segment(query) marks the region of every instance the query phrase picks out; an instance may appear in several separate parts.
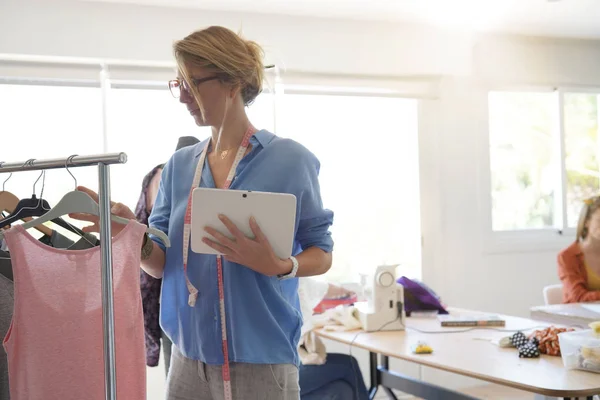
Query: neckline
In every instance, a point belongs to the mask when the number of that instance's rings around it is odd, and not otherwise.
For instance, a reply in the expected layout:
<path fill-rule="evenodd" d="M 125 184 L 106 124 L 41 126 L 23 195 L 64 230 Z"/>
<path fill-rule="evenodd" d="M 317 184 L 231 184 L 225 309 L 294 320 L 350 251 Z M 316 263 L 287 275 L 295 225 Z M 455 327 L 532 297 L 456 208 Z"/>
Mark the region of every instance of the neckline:
<path fill-rule="evenodd" d="M 96 246 L 91 248 L 78 250 L 74 250 L 55 248 L 51 246 L 45 244 L 41 242 L 34 237 L 26 230 L 20 224 L 11 229 L 16 229 L 16 232 L 20 233 L 30 242 L 35 246 L 40 248 L 44 250 L 60 254 L 71 255 L 85 255 L 93 252 L 100 251 L 100 246 Z M 123 229 L 116 235 L 112 239 L 112 245 L 116 244 L 131 228 L 136 222 L 135 220 L 131 219 Z"/>

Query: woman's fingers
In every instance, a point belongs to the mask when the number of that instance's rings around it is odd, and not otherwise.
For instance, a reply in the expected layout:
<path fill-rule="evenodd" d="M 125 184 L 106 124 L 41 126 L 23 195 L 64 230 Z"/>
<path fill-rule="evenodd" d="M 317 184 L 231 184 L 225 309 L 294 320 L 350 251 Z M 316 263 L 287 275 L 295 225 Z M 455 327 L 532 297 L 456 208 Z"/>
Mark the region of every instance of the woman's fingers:
<path fill-rule="evenodd" d="M 128 219 L 135 219 L 135 214 L 128 207 L 121 203 L 116 203 L 112 202 L 111 213 L 111 214 L 119 216 Z"/>
<path fill-rule="evenodd" d="M 215 238 L 217 242 L 227 247 L 233 249 L 235 246 L 235 241 L 226 236 L 221 233 L 215 229 L 210 227 L 206 227 L 205 230 L 206 232 Z"/>
<path fill-rule="evenodd" d="M 81 213 L 72 213 L 68 215 L 70 217 L 77 220 L 83 221 L 96 223 L 99 219 L 99 217 L 91 214 Z"/>
<path fill-rule="evenodd" d="M 249 223 L 251 229 L 257 241 L 261 242 L 268 243 L 268 240 L 260 228 L 257 222 L 254 217 L 251 217 Z"/>
<path fill-rule="evenodd" d="M 246 237 L 243 233 L 229 218 L 224 215 L 219 215 L 219 218 L 221 221 L 227 228 L 234 237 L 239 240 L 240 240 Z"/>
<path fill-rule="evenodd" d="M 78 186 L 76 190 L 81 191 L 89 195 L 93 200 L 97 202 L 99 201 L 99 197 L 97 193 L 94 191 L 86 187 L 82 186 Z"/>
<path fill-rule="evenodd" d="M 85 193 L 88 195 L 97 203 L 99 202 L 99 197 L 98 193 L 84 186 L 79 186 L 78 185 L 77 190 Z M 111 201 L 111 207 L 112 207 L 119 203 L 117 203 L 113 201 Z"/>
<path fill-rule="evenodd" d="M 215 250 L 223 254 L 227 255 L 232 253 L 231 249 L 212 240 L 206 237 L 205 236 L 202 240 L 203 242 Z"/>
<path fill-rule="evenodd" d="M 99 226 L 96 224 L 93 225 L 82 227 L 82 231 L 86 233 L 96 233 L 100 231 Z"/>

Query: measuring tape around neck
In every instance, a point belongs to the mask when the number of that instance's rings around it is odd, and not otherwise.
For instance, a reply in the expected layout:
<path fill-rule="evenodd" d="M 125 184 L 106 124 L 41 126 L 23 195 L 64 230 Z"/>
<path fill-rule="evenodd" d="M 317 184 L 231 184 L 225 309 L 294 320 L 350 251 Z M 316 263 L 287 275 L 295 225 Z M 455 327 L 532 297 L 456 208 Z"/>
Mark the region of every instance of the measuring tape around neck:
<path fill-rule="evenodd" d="M 183 244 L 183 263 L 184 273 L 189 294 L 188 302 L 189 306 L 194 307 L 198 296 L 198 290 L 190 281 L 188 277 L 187 270 L 191 228 L 191 212 L 192 196 L 193 190 L 199 186 L 201 179 L 203 168 L 210 143 L 210 139 L 202 152 L 197 165 L 192 185 L 190 191 L 184 221 Z M 222 374 L 224 386 L 224 400 L 232 400 L 232 395 L 228 351 L 226 324 L 226 315 L 224 299 L 223 266 L 221 255 L 217 255 L 217 271 L 220 315 L 224 363 L 222 369 Z M 228 189 L 233 181 L 238 166 L 248 149 L 250 139 L 257 130 L 251 125 L 245 133 L 224 185 L 223 189 Z"/>

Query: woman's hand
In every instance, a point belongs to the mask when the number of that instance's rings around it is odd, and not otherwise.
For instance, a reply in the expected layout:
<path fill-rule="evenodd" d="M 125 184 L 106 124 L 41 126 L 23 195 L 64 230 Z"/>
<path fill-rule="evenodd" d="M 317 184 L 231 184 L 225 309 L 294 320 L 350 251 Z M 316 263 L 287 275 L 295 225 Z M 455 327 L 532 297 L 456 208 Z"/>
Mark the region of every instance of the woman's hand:
<path fill-rule="evenodd" d="M 91 222 L 92 225 L 82 228 L 84 232 L 100 232 L 99 220 L 99 216 L 88 214 L 74 213 L 69 215 L 70 217 L 81 221 Z M 135 215 L 128 207 L 121 203 L 116 203 L 111 200 L 111 214 L 128 219 L 135 219 Z M 87 194 L 98 204 L 99 197 L 97 193 L 90 189 L 79 185 L 76 189 Z M 116 235 L 124 229 L 125 225 L 119 223 L 113 222 L 111 226 L 112 237 Z"/>
<path fill-rule="evenodd" d="M 206 226 L 205 231 L 215 238 L 216 241 L 212 240 L 207 237 L 202 238 L 203 242 L 221 253 L 226 260 L 245 266 L 255 271 L 268 276 L 274 276 L 289 273 L 293 267 L 291 261 L 279 259 L 275 254 L 267 239 L 259 227 L 255 219 L 250 218 L 250 227 L 255 237 L 254 239 L 246 237 L 232 221 L 223 215 L 219 215 L 219 218 L 227 228 L 234 238 L 231 239 L 212 228 Z"/>

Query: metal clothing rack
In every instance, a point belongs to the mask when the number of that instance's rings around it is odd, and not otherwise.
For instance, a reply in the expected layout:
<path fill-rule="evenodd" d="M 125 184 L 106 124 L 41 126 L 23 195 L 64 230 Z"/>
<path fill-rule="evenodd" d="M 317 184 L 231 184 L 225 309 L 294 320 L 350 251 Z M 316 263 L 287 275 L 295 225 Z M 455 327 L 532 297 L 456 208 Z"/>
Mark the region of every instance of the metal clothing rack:
<path fill-rule="evenodd" d="M 109 164 L 125 164 L 127 160 L 126 153 L 121 153 L 81 156 L 74 156 L 58 159 L 37 160 L 31 159 L 23 162 L 9 163 L 0 163 L 0 174 L 5 173 L 90 166 L 97 165 L 99 173 L 99 200 L 101 267 L 101 277 L 103 320 L 104 350 L 105 380 L 105 400 L 116 400 L 116 381 L 115 348 L 113 291 L 112 247 L 110 215 L 110 183 Z"/>

